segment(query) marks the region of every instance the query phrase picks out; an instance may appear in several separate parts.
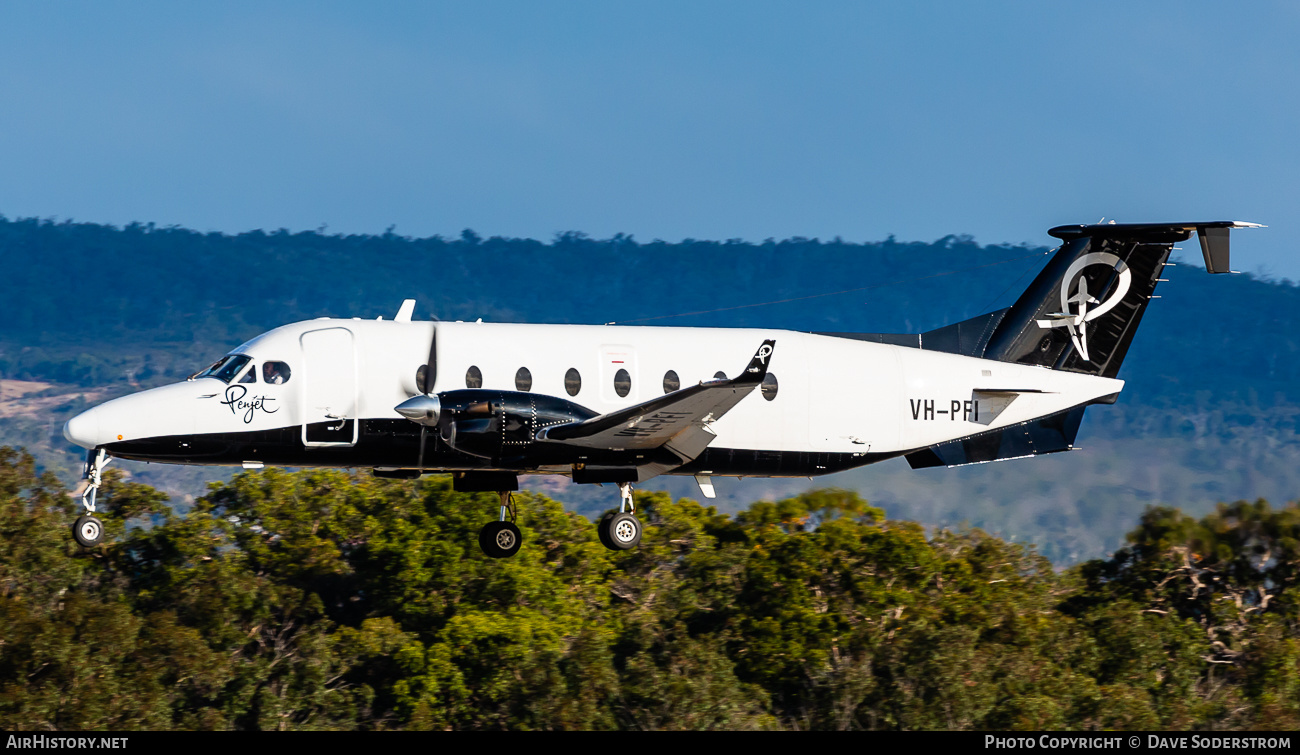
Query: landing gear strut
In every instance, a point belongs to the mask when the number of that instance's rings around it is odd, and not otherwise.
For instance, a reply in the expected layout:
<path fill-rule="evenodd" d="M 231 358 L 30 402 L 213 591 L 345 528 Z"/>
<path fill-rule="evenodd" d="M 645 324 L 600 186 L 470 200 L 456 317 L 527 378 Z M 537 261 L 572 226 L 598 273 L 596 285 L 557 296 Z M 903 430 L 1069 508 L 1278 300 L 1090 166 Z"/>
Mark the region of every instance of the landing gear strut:
<path fill-rule="evenodd" d="M 89 452 L 83 477 L 87 480 L 87 488 L 82 492 L 81 500 L 86 513 L 76 520 L 72 528 L 74 539 L 84 547 L 92 547 L 103 540 L 104 528 L 102 522 L 94 516 L 97 492 L 102 482 L 102 472 L 111 459 L 103 449 L 96 449 Z"/>
<path fill-rule="evenodd" d="M 642 533 L 642 524 L 633 513 L 635 509 L 630 482 L 619 483 L 621 502 L 618 510 L 607 512 L 597 525 L 598 536 L 602 544 L 610 550 L 627 550 L 635 547 L 639 544 Z"/>
<path fill-rule="evenodd" d="M 506 558 L 516 554 L 522 543 L 521 533 L 515 522 L 517 518 L 517 513 L 511 492 L 507 491 L 499 491 L 500 501 L 501 499 L 499 520 L 487 523 L 479 532 L 479 545 L 486 555 L 493 558 Z"/>

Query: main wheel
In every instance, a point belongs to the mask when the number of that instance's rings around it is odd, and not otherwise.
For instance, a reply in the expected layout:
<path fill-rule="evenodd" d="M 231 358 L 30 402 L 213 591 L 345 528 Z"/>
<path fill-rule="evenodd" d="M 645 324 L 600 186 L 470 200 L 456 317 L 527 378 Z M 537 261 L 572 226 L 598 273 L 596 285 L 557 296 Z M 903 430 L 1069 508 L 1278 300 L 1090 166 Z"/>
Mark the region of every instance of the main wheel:
<path fill-rule="evenodd" d="M 81 546 L 91 547 L 102 541 L 104 530 L 102 522 L 92 515 L 83 515 L 76 520 L 72 529 L 74 537 Z"/>
<path fill-rule="evenodd" d="M 639 544 L 642 533 L 642 526 L 640 522 L 632 513 L 616 513 L 612 516 L 602 520 L 603 540 L 611 550 L 627 550 L 635 547 Z"/>
<path fill-rule="evenodd" d="M 611 510 L 604 515 L 597 523 L 596 526 L 599 540 L 608 550 L 618 550 L 613 544 L 609 537 L 609 532 L 608 527 L 610 520 L 619 512 Z"/>
<path fill-rule="evenodd" d="M 486 555 L 493 558 L 503 558 L 515 555 L 521 546 L 522 540 L 520 530 L 515 524 L 505 521 L 492 521 L 485 525 L 479 533 L 479 543 L 481 548 Z"/>

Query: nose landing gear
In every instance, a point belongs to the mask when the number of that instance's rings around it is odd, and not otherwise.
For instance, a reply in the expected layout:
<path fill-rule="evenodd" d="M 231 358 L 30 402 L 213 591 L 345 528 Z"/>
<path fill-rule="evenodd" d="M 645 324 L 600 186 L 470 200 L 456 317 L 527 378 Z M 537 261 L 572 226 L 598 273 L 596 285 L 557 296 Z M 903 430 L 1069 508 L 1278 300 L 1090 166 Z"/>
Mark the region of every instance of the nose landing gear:
<path fill-rule="evenodd" d="M 499 491 L 501 503 L 499 520 L 487 523 L 479 532 L 479 545 L 486 555 L 493 558 L 506 558 L 516 554 L 522 543 L 521 533 L 516 524 L 517 514 L 512 494 L 508 491 Z"/>
<path fill-rule="evenodd" d="M 597 523 L 597 533 L 602 544 L 607 548 L 615 551 L 632 549 L 639 544 L 642 533 L 642 525 L 634 513 L 634 504 L 630 482 L 619 483 L 621 502 L 618 511 L 610 511 Z"/>
<path fill-rule="evenodd" d="M 104 530 L 102 522 L 94 516 L 97 492 L 102 482 L 102 472 L 111 459 L 103 449 L 96 449 L 89 452 L 83 477 L 87 480 L 87 488 L 82 492 L 81 500 L 86 513 L 75 521 L 72 530 L 74 538 L 82 547 L 92 547 L 102 541 Z"/>

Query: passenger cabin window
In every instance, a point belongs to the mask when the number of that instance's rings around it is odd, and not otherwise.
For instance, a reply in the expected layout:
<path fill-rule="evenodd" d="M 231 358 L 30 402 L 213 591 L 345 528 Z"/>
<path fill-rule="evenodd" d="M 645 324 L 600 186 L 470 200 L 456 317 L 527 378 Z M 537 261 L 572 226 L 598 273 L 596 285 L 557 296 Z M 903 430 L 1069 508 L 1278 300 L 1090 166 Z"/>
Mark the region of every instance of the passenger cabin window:
<path fill-rule="evenodd" d="M 194 379 L 210 377 L 215 378 L 225 383 L 229 383 L 252 358 L 244 355 L 228 355 L 205 370 L 195 375 Z"/>
<path fill-rule="evenodd" d="M 268 361 L 263 364 L 263 382 L 270 384 L 281 384 L 286 383 L 290 379 L 291 373 L 290 367 L 286 363 L 277 361 Z"/>
<path fill-rule="evenodd" d="M 466 387 L 470 389 L 477 389 L 482 387 L 483 383 L 483 378 L 480 369 L 476 366 L 470 366 L 466 372 L 465 381 Z"/>
<path fill-rule="evenodd" d="M 565 374 L 564 385 L 567 394 L 571 396 L 577 396 L 581 389 L 581 377 L 579 372 L 574 368 L 569 368 Z"/>
<path fill-rule="evenodd" d="M 670 370 L 665 373 L 663 380 L 663 389 L 665 394 L 680 390 L 680 380 L 678 375 L 674 370 Z"/>
<path fill-rule="evenodd" d="M 631 378 L 626 369 L 620 368 L 616 373 L 614 379 L 614 388 L 617 395 L 621 398 L 629 396 L 631 385 Z"/>
<path fill-rule="evenodd" d="M 765 377 L 761 384 L 760 390 L 764 399 L 768 401 L 773 401 L 777 395 L 778 389 L 778 383 L 777 379 L 772 373 L 768 373 Z"/>
<path fill-rule="evenodd" d="M 430 393 L 432 386 L 427 385 L 429 369 L 427 364 L 420 366 L 417 370 L 415 381 L 418 390 L 426 394 Z"/>
<path fill-rule="evenodd" d="M 517 390 L 521 392 L 526 392 L 530 390 L 532 385 L 532 379 L 530 371 L 525 366 L 518 369 L 515 378 L 515 385 Z"/>

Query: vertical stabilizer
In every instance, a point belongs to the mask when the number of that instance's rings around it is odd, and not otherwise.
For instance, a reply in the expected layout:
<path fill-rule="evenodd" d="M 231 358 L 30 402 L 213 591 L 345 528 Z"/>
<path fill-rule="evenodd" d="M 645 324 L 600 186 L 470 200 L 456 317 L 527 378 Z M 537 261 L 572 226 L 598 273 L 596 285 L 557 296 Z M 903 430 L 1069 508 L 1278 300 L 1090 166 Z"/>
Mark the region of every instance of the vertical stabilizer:
<path fill-rule="evenodd" d="M 1115 378 L 1154 291 L 1174 244 L 1198 233 L 1209 273 L 1230 272 L 1228 236 L 1230 229 L 1260 225 L 1230 221 L 1190 223 L 1082 225 L 1055 227 L 1048 232 L 1064 243 L 1017 302 L 1001 317 L 983 352 L 985 358 Z"/>

